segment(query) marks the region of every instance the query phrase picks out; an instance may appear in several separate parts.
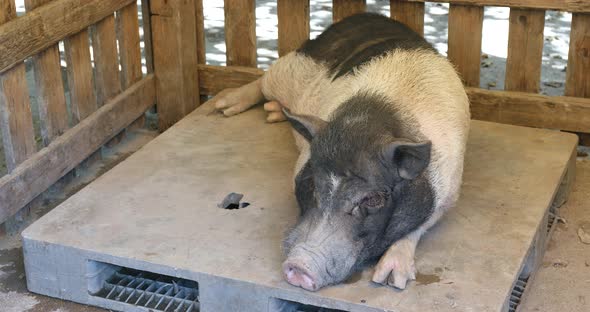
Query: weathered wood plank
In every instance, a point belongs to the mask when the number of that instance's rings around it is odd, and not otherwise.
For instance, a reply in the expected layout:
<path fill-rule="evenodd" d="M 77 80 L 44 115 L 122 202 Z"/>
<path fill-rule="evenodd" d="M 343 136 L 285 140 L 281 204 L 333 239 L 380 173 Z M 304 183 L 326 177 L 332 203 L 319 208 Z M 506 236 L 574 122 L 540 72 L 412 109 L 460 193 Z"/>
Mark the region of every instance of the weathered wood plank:
<path fill-rule="evenodd" d="M 151 34 L 151 30 L 150 7 L 150 0 L 142 0 L 141 4 L 142 24 L 143 30 L 144 52 L 145 57 L 146 61 L 146 65 L 147 73 L 153 73 L 153 50 Z"/>
<path fill-rule="evenodd" d="M 573 15 L 571 27 L 570 44 L 568 59 L 568 64 L 566 74 L 566 79 L 565 94 L 569 96 L 586 97 L 590 97 L 590 14 L 584 14 L 578 13 Z"/>
<path fill-rule="evenodd" d="M 118 132 L 142 114 L 152 105 L 155 99 L 155 81 L 154 76 L 150 74 L 111 100 L 97 111 L 61 136 L 57 138 L 47 147 L 43 149 L 17 167 L 10 175 L 6 175 L 0 178 L 0 223 L 1 223 L 75 167 Z"/>
<path fill-rule="evenodd" d="M 521 92 L 499 91 L 492 91 L 468 87 L 466 90 L 471 102 L 472 117 L 476 119 L 527 126 L 557 129 L 590 133 L 590 99 L 560 96 L 556 97 Z M 228 67 L 200 65 L 199 70 L 200 89 L 202 94 L 213 95 L 226 88 L 238 87 L 258 79 L 265 72 L 259 69 L 232 66 Z"/>
<path fill-rule="evenodd" d="M 39 109 L 41 136 L 44 147 L 57 137 L 65 132 L 68 127 L 68 118 L 65 95 L 62 77 L 60 61 L 59 49 L 57 44 L 49 47 L 45 50 L 32 57 L 32 64 L 34 73 L 36 94 L 36 99 Z M 52 1 L 53 0 L 25 0 L 25 7 L 28 12 Z"/>
<path fill-rule="evenodd" d="M 366 11 L 366 0 L 333 0 L 333 23 L 337 22 L 348 16 L 352 15 L 356 13 L 361 13 Z"/>
<path fill-rule="evenodd" d="M 545 19 L 545 10 L 537 10 L 517 9 L 513 8 L 510 10 L 508 51 L 506 67 L 505 82 L 505 89 L 512 91 L 539 92 L 541 72 L 541 67 L 544 37 L 543 34 Z"/>
<path fill-rule="evenodd" d="M 392 19 L 399 21 L 405 24 L 418 33 L 423 35 L 424 31 L 424 20 L 425 8 L 424 3 L 418 2 L 409 2 L 402 0 L 390 0 L 391 16 Z"/>
<path fill-rule="evenodd" d="M 437 2 L 458 4 L 465 5 L 488 6 L 498 6 L 522 8 L 542 9 L 575 12 L 590 12 L 590 1 L 584 0 L 403 0 L 410 2 Z"/>
<path fill-rule="evenodd" d="M 483 8 L 474 6 L 451 5 L 449 10 L 448 23 L 448 58 L 454 63 L 464 82 L 468 86 L 479 87 L 480 75 L 480 64 L 483 20 Z"/>
<path fill-rule="evenodd" d="M 476 88 L 467 88 L 468 93 L 471 103 L 471 118 L 495 122 L 527 126 L 590 133 L 590 99 L 560 96 L 547 96 L 529 93 L 506 91 L 493 91 Z"/>
<path fill-rule="evenodd" d="M 25 74 L 25 65 L 21 63 L 10 70 L 0 75 L 0 127 L 2 135 L 4 150 L 8 172 L 10 172 L 20 163 L 33 154 L 36 150 L 28 90 Z M 13 0 L 0 0 L 0 25 L 4 24 L 11 20 L 16 18 L 16 11 Z"/>
<path fill-rule="evenodd" d="M 99 107 L 121 92 L 121 85 L 117 49 L 117 45 L 115 29 L 115 20 L 114 13 L 107 17 L 90 28 L 92 37 L 93 53 L 95 64 L 95 86 L 97 101 Z"/>
<path fill-rule="evenodd" d="M 156 75 L 157 101 L 159 128 L 162 132 L 197 107 L 200 102 L 199 96 L 197 46 L 195 4 L 191 3 L 161 0 L 151 0 L 151 14 L 154 61 L 154 71 Z"/>
<path fill-rule="evenodd" d="M 119 44 L 119 50 L 121 66 L 121 81 L 124 89 L 133 84 L 142 78 L 141 52 L 140 45 L 138 14 L 138 8 L 136 3 L 132 3 L 118 11 L 116 22 L 117 36 Z"/>
<path fill-rule="evenodd" d="M 21 62 L 25 59 L 53 45 L 63 38 L 76 33 L 97 22 L 110 14 L 136 0 L 54 0 L 20 17 L 0 26 L 0 69 L 0 73 Z"/>
<path fill-rule="evenodd" d="M 225 34 L 227 65 L 235 65 L 256 67 L 257 63 L 256 42 L 255 25 L 256 27 L 255 8 L 255 0 L 224 0 L 225 22 Z"/>
<path fill-rule="evenodd" d="M 197 43 L 198 45 L 197 49 L 198 63 L 201 64 L 206 64 L 206 57 L 205 34 L 204 21 L 203 0 L 195 0 L 195 7 L 197 19 L 196 22 Z"/>
<path fill-rule="evenodd" d="M 94 112 L 97 108 L 97 103 L 94 91 L 93 78 L 93 73 L 90 55 L 89 37 L 87 29 L 80 32 L 65 39 L 64 44 L 67 67 L 67 79 L 70 93 L 72 112 L 72 120 L 74 125 Z"/>
<path fill-rule="evenodd" d="M 310 21 L 309 0 L 292 1 L 288 0 L 278 0 L 277 5 L 278 27 L 279 34 L 278 37 L 278 44 L 279 56 L 283 56 L 289 52 L 295 50 L 301 46 L 305 41 L 309 39 L 310 25 Z"/>

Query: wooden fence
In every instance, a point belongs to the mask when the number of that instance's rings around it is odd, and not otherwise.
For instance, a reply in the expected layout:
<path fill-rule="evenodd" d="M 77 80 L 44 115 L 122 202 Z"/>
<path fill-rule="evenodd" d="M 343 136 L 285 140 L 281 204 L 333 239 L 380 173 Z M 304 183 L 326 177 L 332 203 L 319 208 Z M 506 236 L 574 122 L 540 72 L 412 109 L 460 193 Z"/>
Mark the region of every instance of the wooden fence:
<path fill-rule="evenodd" d="M 142 0 L 148 75 L 142 78 L 139 45 L 137 6 L 134 0 L 26 0 L 27 12 L 23 17 L 15 17 L 14 0 L 0 0 L 0 122 L 9 173 L 0 179 L 0 223 L 50 186 L 115 135 L 139 117 L 157 101 L 160 130 L 166 129 L 200 104 L 200 96 L 213 95 L 225 88 L 239 86 L 258 78 L 263 73 L 256 66 L 255 0 L 225 0 L 225 25 L 227 66 L 205 66 L 204 22 L 202 0 Z M 463 79 L 472 104 L 472 116 L 478 119 L 529 126 L 550 128 L 589 133 L 590 126 L 590 0 L 433 0 L 450 3 L 448 22 L 448 57 L 455 64 Z M 565 95 L 553 97 L 537 94 L 539 89 L 545 9 L 573 12 Z M 479 77 L 484 6 L 511 6 L 505 92 L 479 89 Z M 284 55 L 309 38 L 309 0 L 277 0 L 279 55 Z M 424 27 L 424 0 L 391 0 L 391 15 L 422 34 Z M 24 63 L 26 58 L 32 58 L 40 111 L 43 148 L 37 151 L 34 139 Z M 335 21 L 366 9 L 365 0 L 333 0 L 333 17 Z M 65 43 L 68 83 L 71 94 L 71 110 L 67 109 L 62 84 L 57 43 L 61 40 Z M 88 33 L 90 29 L 94 56 L 94 75 L 90 59 Z"/>

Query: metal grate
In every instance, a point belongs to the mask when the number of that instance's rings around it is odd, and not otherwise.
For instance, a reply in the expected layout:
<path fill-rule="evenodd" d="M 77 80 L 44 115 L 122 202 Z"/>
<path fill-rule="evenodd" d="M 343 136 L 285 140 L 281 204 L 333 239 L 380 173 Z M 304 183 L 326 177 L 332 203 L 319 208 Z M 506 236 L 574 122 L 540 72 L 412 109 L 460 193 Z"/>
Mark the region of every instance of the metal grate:
<path fill-rule="evenodd" d="M 528 277 L 519 277 L 514 286 L 511 293 L 509 301 L 509 312 L 515 312 L 520 303 L 528 281 Z"/>
<path fill-rule="evenodd" d="M 153 273 L 126 268 L 122 268 L 104 281 L 103 285 L 99 292 L 93 295 L 111 300 L 148 308 L 156 311 L 175 312 L 195 312 L 199 311 L 199 300 L 198 283 L 196 282 Z"/>

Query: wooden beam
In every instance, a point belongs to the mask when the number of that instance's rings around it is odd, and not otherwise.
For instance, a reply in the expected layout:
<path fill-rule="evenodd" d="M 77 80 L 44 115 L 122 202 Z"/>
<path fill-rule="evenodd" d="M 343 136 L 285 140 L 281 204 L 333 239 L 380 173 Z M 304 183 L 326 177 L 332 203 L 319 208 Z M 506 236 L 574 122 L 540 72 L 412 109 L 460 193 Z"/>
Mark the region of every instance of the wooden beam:
<path fill-rule="evenodd" d="M 435 2 L 477 6 L 497 6 L 521 8 L 541 9 L 574 12 L 590 12 L 590 1 L 584 0 L 402 0 L 409 2 Z"/>
<path fill-rule="evenodd" d="M 408 2 L 401 0 L 390 0 L 391 18 L 400 22 L 408 26 L 415 31 L 421 35 L 425 34 L 424 33 L 424 21 L 425 7 L 424 3 L 416 2 L 417 3 Z"/>
<path fill-rule="evenodd" d="M 560 96 L 548 96 L 523 92 L 501 91 L 493 91 L 476 88 L 467 88 L 467 93 L 471 102 L 471 110 L 472 118 L 482 120 L 516 125 L 590 133 L 590 99 Z"/>
<path fill-rule="evenodd" d="M 0 126 L 7 168 L 9 173 L 20 163 L 33 154 L 36 150 L 30 104 L 28 87 L 26 82 L 25 69 L 25 64 L 22 62 L 5 73 L 0 74 Z M 0 24 L 9 23 L 9 21 L 16 18 L 16 11 L 13 0 L 0 0 Z M 3 43 L 0 39 L 0 47 Z"/>
<path fill-rule="evenodd" d="M 255 30 L 256 26 L 255 7 L 255 0 L 224 0 L 225 24 L 225 34 L 227 65 L 234 65 L 256 67 L 257 65 L 256 37 Z"/>
<path fill-rule="evenodd" d="M 456 67 L 465 85 L 475 87 L 479 87 L 480 77 L 480 64 L 483 20 L 483 7 L 455 5 L 451 4 L 449 9 L 448 24 L 448 58 Z"/>
<path fill-rule="evenodd" d="M 136 0 L 54 0 L 20 17 L 0 26 L 0 69 L 1 73 L 29 57 L 51 46 L 67 36 L 74 34 L 101 20 L 110 14 Z"/>
<path fill-rule="evenodd" d="M 519 125 L 544 128 L 551 128 L 572 131 L 590 133 L 590 99 L 559 96 L 547 96 L 521 92 L 493 91 L 468 87 L 466 90 L 471 102 L 472 118 L 477 119 Z M 224 89 L 238 87 L 258 79 L 264 72 L 263 70 L 244 67 L 228 67 L 204 65 L 199 65 L 200 90 L 202 94 L 213 95 Z"/>
<path fill-rule="evenodd" d="M 509 29 L 508 52 L 506 64 L 505 83 L 505 89 L 511 91 L 522 91 L 535 93 L 539 92 L 541 73 L 541 67 L 544 37 L 543 33 L 545 22 L 545 10 L 540 10 L 518 9 L 510 8 Z"/>
<path fill-rule="evenodd" d="M 141 4 L 142 24 L 143 31 L 144 49 L 144 53 L 146 61 L 146 65 L 147 73 L 153 73 L 153 50 L 151 34 L 152 34 L 151 26 L 150 9 L 150 0 L 142 0 Z"/>
<path fill-rule="evenodd" d="M 138 7 L 136 3 L 132 3 L 117 12 L 116 26 L 117 37 L 119 44 L 119 51 L 121 66 L 121 81 L 124 90 L 142 78 L 142 72 L 141 55 L 139 29 L 138 12 Z"/>
<path fill-rule="evenodd" d="M 199 96 L 198 71 L 198 50 L 197 36 L 195 30 L 197 26 L 196 19 L 195 4 L 189 1 L 150 0 L 154 62 L 154 72 L 156 76 L 157 102 L 159 130 L 163 131 L 179 120 L 198 106 L 200 102 Z"/>
<path fill-rule="evenodd" d="M 297 1 L 287 0 L 278 0 L 277 3 L 278 29 L 278 48 L 279 56 L 282 56 L 290 52 L 299 48 L 305 41 L 309 39 L 310 25 L 310 21 L 309 0 L 301 0 Z"/>
<path fill-rule="evenodd" d="M 195 0 L 196 20 L 197 45 L 197 49 L 198 63 L 201 64 L 206 64 L 206 55 L 205 36 L 204 19 L 203 0 Z"/>
<path fill-rule="evenodd" d="M 153 103 L 155 99 L 155 81 L 154 76 L 150 74 L 110 101 L 89 117 L 83 120 L 77 125 L 56 139 L 43 149 L 17 167 L 13 172 L 0 178 L 0 224 L 49 187 L 65 174 L 74 168 L 97 149 L 109 140 L 111 136 L 123 129 L 147 110 Z"/>
<path fill-rule="evenodd" d="M 361 13 L 366 11 L 366 0 L 333 0 L 333 22 L 335 23 L 341 20 L 346 17 L 357 13 Z"/>

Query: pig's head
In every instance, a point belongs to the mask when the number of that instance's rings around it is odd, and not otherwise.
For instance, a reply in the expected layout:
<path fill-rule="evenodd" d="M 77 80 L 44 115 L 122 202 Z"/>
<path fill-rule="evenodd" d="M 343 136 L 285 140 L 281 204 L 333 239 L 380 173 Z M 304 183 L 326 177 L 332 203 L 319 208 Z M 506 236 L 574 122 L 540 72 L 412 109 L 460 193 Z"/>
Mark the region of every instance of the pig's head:
<path fill-rule="evenodd" d="M 392 225 L 392 217 L 400 214 L 395 212 L 399 197 L 408 184 L 422 173 L 429 163 L 431 146 L 430 142 L 413 142 L 395 137 L 389 121 L 380 122 L 381 117 L 369 122 L 363 114 L 338 113 L 328 122 L 312 116 L 295 115 L 285 111 L 288 120 L 296 131 L 309 141 L 311 149 L 310 158 L 296 178 L 296 195 L 301 211 L 301 215 L 297 224 L 286 236 L 283 248 L 287 257 L 283 265 L 285 279 L 291 284 L 314 292 L 324 286 L 341 282 L 369 261 L 382 255 L 389 245 L 410 231 L 403 226 L 411 226 L 403 222 Z"/>

